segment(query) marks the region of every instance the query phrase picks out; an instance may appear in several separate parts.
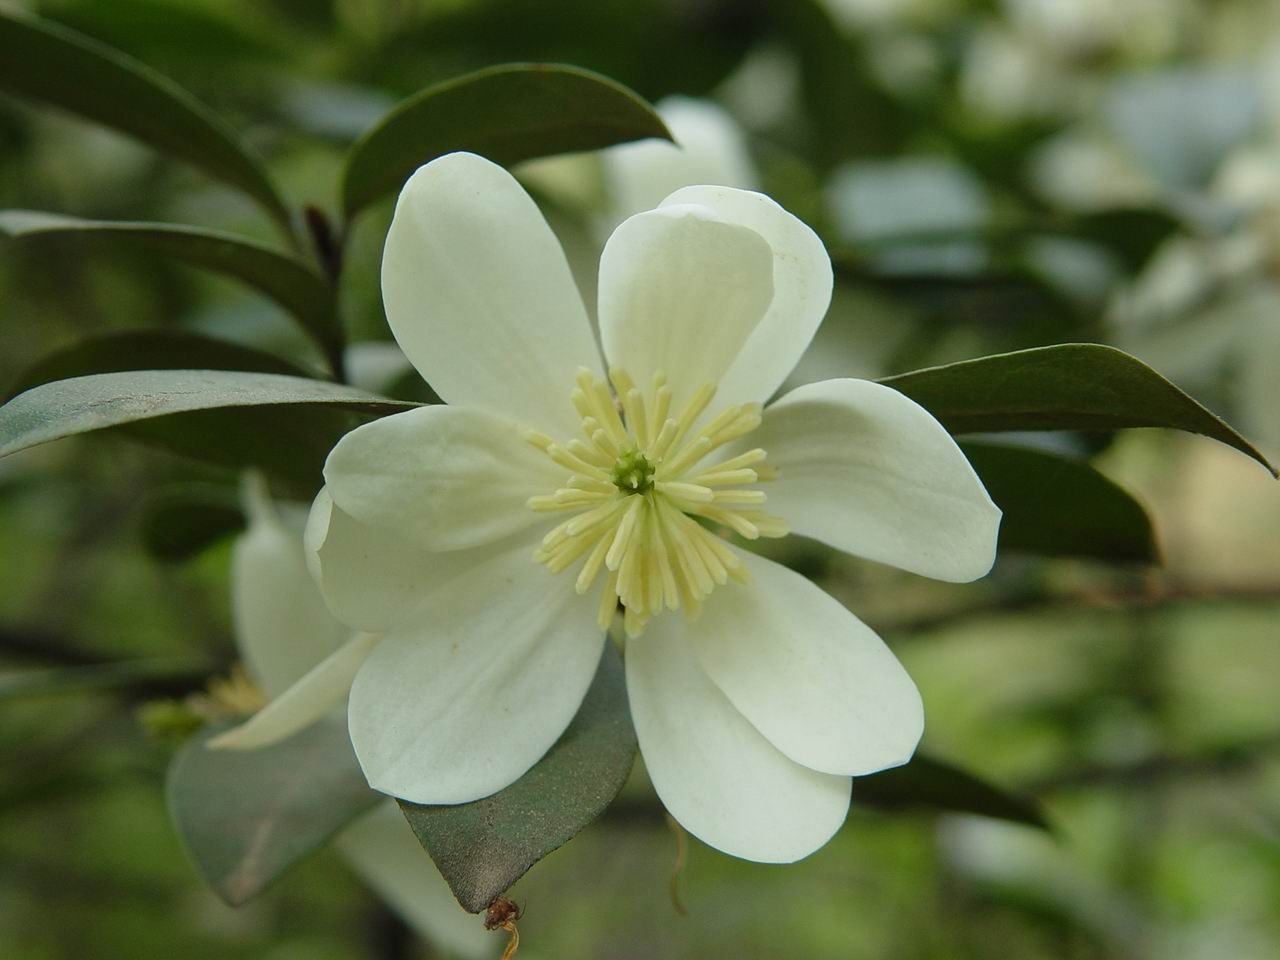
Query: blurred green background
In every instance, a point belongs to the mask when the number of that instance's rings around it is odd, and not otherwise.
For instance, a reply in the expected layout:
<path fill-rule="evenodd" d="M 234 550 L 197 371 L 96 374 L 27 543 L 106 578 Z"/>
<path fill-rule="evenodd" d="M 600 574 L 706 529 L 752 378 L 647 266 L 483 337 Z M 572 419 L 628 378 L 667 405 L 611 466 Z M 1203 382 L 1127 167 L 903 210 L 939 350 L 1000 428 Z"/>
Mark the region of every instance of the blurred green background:
<path fill-rule="evenodd" d="M 261 150 L 293 201 L 332 211 L 343 149 L 398 100 L 430 83 L 501 61 L 558 61 L 599 70 L 655 102 L 674 94 L 715 99 L 741 126 L 764 189 L 820 230 L 839 268 L 836 304 L 800 375 L 878 376 L 998 351 L 1076 340 L 1116 343 L 1146 360 L 1277 456 L 1280 449 L 1280 5 L 1264 0 L 625 0 L 60 0 L 23 6 L 120 48 L 190 88 Z M 689 916 L 677 916 L 667 895 L 676 842 L 663 826 L 609 815 L 534 869 L 513 893 L 526 907 L 520 957 L 1166 958 L 1268 960 L 1280 953 L 1280 498 L 1263 469 L 1208 439 L 1139 431 L 1117 437 L 1055 436 L 1055 449 L 1092 461 L 1151 508 L 1165 562 L 1158 568 L 1004 555 L 989 579 L 964 588 L 925 581 L 804 545 L 784 554 L 885 635 L 924 692 L 929 751 L 1043 801 L 1055 834 L 971 817 L 857 808 L 837 840 L 802 864 L 774 868 L 732 860 L 694 842 L 680 883 Z M 326 850 L 249 906 L 232 911 L 202 886 L 180 852 L 160 789 L 171 746 L 148 737 L 135 716 L 141 703 L 195 689 L 235 659 L 227 607 L 227 542 L 177 563 L 148 552 L 147 521 L 158 493 L 180 481 L 234 492 L 235 476 L 110 436 L 43 446 L 0 464 L 0 958 L 407 958 L 433 955 Z M 1 384 L 60 346 L 106 331 L 162 326 L 197 330 L 318 365 L 319 358 L 279 310 L 235 286 L 156 259 L 80 251 L 70 243 L 0 243 Z M 0 205 L 102 218 L 184 221 L 272 240 L 271 224 L 244 199 L 120 136 L 0 95 Z M 386 340 L 376 279 L 389 202 L 362 217 L 349 244 L 343 317 L 354 340 Z M 568 190 L 545 169 L 528 177 L 566 243 L 593 251 L 603 189 L 587 164 Z M 163 661 L 165 670 L 125 687 L 32 691 L 19 674 L 135 657 Z"/>

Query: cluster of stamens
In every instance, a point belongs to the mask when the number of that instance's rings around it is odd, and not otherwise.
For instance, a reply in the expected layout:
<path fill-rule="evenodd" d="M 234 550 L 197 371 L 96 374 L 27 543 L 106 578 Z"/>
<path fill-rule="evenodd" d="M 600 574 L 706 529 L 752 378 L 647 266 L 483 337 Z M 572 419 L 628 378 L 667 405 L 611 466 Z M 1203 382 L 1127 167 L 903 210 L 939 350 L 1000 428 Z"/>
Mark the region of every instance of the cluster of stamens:
<path fill-rule="evenodd" d="M 533 558 L 559 573 L 586 555 L 574 588 L 585 594 L 603 570 L 607 571 L 598 617 L 602 629 L 608 628 L 620 601 L 628 636 L 638 636 L 650 618 L 665 610 L 683 609 L 692 618 L 714 588 L 733 579 L 748 583 L 747 571 L 720 535 L 695 517 L 750 539 L 785 536 L 786 522 L 760 509 L 766 498 L 764 491 L 747 486 L 777 476 L 761 448 L 715 462 L 704 462 L 712 452 L 752 431 L 762 422 L 758 403 L 729 406 L 694 431 L 716 392 L 713 383 L 701 386 L 678 414 L 671 415 L 672 391 L 663 373 L 655 374 L 649 391 L 642 391 L 621 368 L 608 371 L 613 391 L 584 368 L 578 372 L 571 400 L 582 419 L 583 438 L 561 443 L 533 430 L 525 437 L 571 475 L 556 493 L 529 498 L 528 506 L 535 511 L 564 511 L 576 514 L 549 531 Z"/>

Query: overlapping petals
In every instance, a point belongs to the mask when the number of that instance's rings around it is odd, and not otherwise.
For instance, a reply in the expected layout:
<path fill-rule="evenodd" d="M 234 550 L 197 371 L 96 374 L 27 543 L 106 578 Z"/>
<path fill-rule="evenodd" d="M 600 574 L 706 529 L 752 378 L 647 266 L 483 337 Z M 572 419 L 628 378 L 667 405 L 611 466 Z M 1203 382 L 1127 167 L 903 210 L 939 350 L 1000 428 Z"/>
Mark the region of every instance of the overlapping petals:
<path fill-rule="evenodd" d="M 663 804 L 684 827 L 704 842 L 730 854 L 763 862 L 792 862 L 821 847 L 843 823 L 850 801 L 851 779 L 814 771 L 788 758 L 764 737 L 710 680 L 693 655 L 699 628 L 673 616 L 656 619 L 642 637 L 628 644 L 626 660 L 627 686 L 633 720 L 647 772 Z M 733 602 L 722 594 L 715 599 Z"/>
<path fill-rule="evenodd" d="M 464 576 L 473 554 L 465 550 L 451 556 L 447 563 L 392 528 L 376 527 L 358 522 L 336 505 L 326 487 L 316 497 L 306 526 L 305 540 L 310 570 L 332 615 L 353 629 L 381 632 L 389 629 L 416 611 L 424 579 L 439 579 L 451 572 Z"/>
<path fill-rule="evenodd" d="M 531 198 L 503 168 L 472 154 L 453 152 L 424 165 L 408 180 L 400 196 L 383 253 L 382 292 L 389 325 L 406 356 L 446 402 L 508 415 L 516 411 L 542 429 L 573 430 L 572 411 L 563 404 L 565 388 L 581 365 L 599 371 L 598 357 L 587 316 L 560 245 Z"/>
<path fill-rule="evenodd" d="M 689 630 L 689 640 L 706 675 L 734 705 L 776 748 L 805 767 L 832 774 L 863 775 L 905 763 L 911 757 L 924 729 L 923 705 L 913 681 L 878 636 L 836 601 L 804 577 L 766 558 L 744 553 L 741 557 L 754 582 L 752 588 L 728 597 L 717 596 L 708 603 L 699 622 Z"/>
<path fill-rule="evenodd" d="M 523 508 L 527 499 L 557 485 L 564 473 L 522 438 L 526 428 L 509 419 L 466 407 L 433 405 L 371 422 L 345 435 L 329 455 L 324 472 L 328 493 L 360 523 L 392 530 L 427 549 L 441 551 L 481 546 L 530 529 L 540 518 Z"/>
<path fill-rule="evenodd" d="M 279 695 L 317 663 L 342 645 L 351 631 L 329 615 L 307 571 L 307 561 L 302 540 L 303 518 L 270 504 L 263 483 L 252 477 L 248 483 L 249 529 L 235 543 L 232 554 L 231 579 L 233 624 L 242 654 L 250 670 L 269 697 Z"/>
<path fill-rule="evenodd" d="M 991 566 L 1000 514 L 954 441 L 924 409 L 887 387 L 863 381 L 830 381 L 798 389 L 759 413 L 809 343 L 832 296 L 831 263 L 814 232 L 765 196 L 724 187 L 686 187 L 617 228 L 600 260 L 599 311 L 602 348 L 623 400 L 621 415 L 603 385 L 602 363 L 564 259 L 536 208 L 505 170 L 475 156 L 455 153 L 422 167 L 404 189 L 387 242 L 382 278 L 391 328 L 415 366 L 452 405 L 393 416 L 353 431 L 332 452 L 307 532 L 313 569 L 332 611 L 354 627 L 384 635 L 360 656 L 347 708 L 353 745 L 373 787 L 420 803 L 461 803 L 501 791 L 536 763 L 567 727 L 595 674 L 614 594 L 578 595 L 574 576 L 550 573 L 532 561 L 558 548 L 571 563 L 607 565 L 634 531 L 620 521 L 626 497 L 664 498 L 665 509 L 725 524 L 746 537 L 794 530 L 858 555 L 945 580 L 973 580 Z M 916 686 L 875 634 L 810 582 L 770 561 L 743 554 L 744 582 L 697 593 L 700 618 L 686 619 L 678 602 L 650 605 L 625 649 L 631 712 L 651 779 L 667 808 L 689 831 L 726 852 L 761 861 L 793 861 L 817 849 L 841 826 L 849 804 L 851 777 L 905 763 L 920 739 L 924 716 Z M 655 524 L 643 564 L 609 574 L 671 585 L 663 597 L 681 598 L 666 542 Z M 705 557 L 681 541 L 681 572 L 712 582 L 709 563 L 734 549 L 716 540 Z M 687 481 L 681 471 L 706 455 L 708 468 Z M 336 654 L 329 679 L 358 658 Z"/>
<path fill-rule="evenodd" d="M 351 675 L 378 638 L 364 633 L 351 638 L 351 631 L 331 616 L 305 563 L 302 530 L 305 517 L 288 504 L 272 504 L 261 481 L 251 477 L 246 486 L 250 529 L 237 540 L 233 551 L 231 592 L 236 641 L 252 675 L 275 700 L 238 730 L 248 732 L 240 747 L 250 747 L 254 738 L 273 743 L 312 722 L 346 725 L 340 703 L 347 697 Z M 490 954 L 494 944 L 481 925 L 458 905 L 440 873 L 419 845 L 395 803 L 388 801 L 341 832 L 335 843 L 360 876 L 432 943 L 459 956 L 477 958 Z"/>
<path fill-rule="evenodd" d="M 599 317 L 603 349 L 611 365 L 622 366 L 641 385 L 647 386 L 656 372 L 666 373 L 673 390 L 673 407 L 679 409 L 701 385 L 718 383 L 773 301 L 772 249 L 756 231 L 721 220 L 709 207 L 678 204 L 635 215 L 618 227 L 605 246 L 600 262 Z"/>
<path fill-rule="evenodd" d="M 353 637 L 309 671 L 246 722 L 211 739 L 208 746 L 221 749 L 252 749 L 271 745 L 280 742 L 323 718 L 346 700 L 354 678 L 361 664 L 380 639 L 378 635 L 361 633 Z"/>
<path fill-rule="evenodd" d="M 621 145 L 605 151 L 602 156 L 609 201 L 610 227 L 615 226 L 628 216 L 654 208 L 671 193 L 691 183 L 724 185 L 749 190 L 757 189 L 758 176 L 746 146 L 744 135 L 731 116 L 713 102 L 678 96 L 666 98 L 655 106 L 674 138 L 674 143 L 656 139 Z"/>
<path fill-rule="evenodd" d="M 752 230 L 766 241 L 772 253 L 772 282 L 774 294 L 767 312 L 742 345 L 718 389 L 719 402 L 726 405 L 753 402 L 764 403 L 774 394 L 808 347 L 830 304 L 833 282 L 831 261 L 822 243 L 813 230 L 765 195 L 726 187 L 694 186 L 678 190 L 661 203 L 660 208 L 690 204 L 709 209 L 722 221 Z"/>
<path fill-rule="evenodd" d="M 522 540 L 469 568 L 464 576 L 422 577 L 420 614 L 390 630 L 363 664 L 352 687 L 348 713 L 353 744 L 371 787 L 419 803 L 460 803 L 487 796 L 509 785 L 537 762 L 558 738 L 577 711 L 596 670 L 605 637 L 596 625 L 596 603 L 568 589 L 552 589 L 546 572 L 530 562 L 531 542 Z"/>

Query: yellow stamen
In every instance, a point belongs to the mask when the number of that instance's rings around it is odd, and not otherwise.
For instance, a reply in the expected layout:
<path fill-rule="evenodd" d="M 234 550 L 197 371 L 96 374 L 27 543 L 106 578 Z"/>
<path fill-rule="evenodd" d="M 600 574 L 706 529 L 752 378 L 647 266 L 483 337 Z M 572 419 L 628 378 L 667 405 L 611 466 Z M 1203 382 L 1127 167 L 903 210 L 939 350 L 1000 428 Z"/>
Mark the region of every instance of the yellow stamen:
<path fill-rule="evenodd" d="M 581 419 L 582 437 L 559 443 L 546 434 L 528 430 L 524 438 L 569 473 L 559 490 L 527 500 L 528 508 L 541 512 L 570 511 L 573 515 L 547 532 L 533 558 L 557 573 L 581 561 L 573 586 L 578 593 L 587 593 L 606 570 L 597 616 L 600 629 L 609 628 L 620 602 L 627 636 L 639 636 L 650 619 L 664 612 L 682 610 L 691 618 L 697 616 L 706 597 L 729 581 L 750 582 L 739 555 L 717 533 L 693 518 L 699 517 L 748 539 L 782 536 L 788 531 L 785 521 L 760 509 L 767 496 L 753 484 L 777 475 L 762 449 L 751 449 L 716 462 L 702 463 L 711 453 L 753 431 L 762 422 L 759 404 L 729 405 L 698 427 L 717 390 L 711 383 L 698 388 L 677 415 L 671 412 L 673 392 L 663 372 L 653 374 L 647 391 L 640 389 L 624 369 L 613 367 L 606 383 L 584 367 L 577 374 L 570 398 Z"/>

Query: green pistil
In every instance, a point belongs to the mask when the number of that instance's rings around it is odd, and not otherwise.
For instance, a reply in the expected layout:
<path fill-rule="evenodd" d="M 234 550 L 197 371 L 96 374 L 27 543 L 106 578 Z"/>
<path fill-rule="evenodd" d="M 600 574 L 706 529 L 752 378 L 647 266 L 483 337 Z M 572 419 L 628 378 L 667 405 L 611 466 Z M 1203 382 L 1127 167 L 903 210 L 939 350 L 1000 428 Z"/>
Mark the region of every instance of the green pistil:
<path fill-rule="evenodd" d="M 622 453 L 618 458 L 611 472 L 611 480 L 621 490 L 628 493 L 644 493 L 651 489 L 653 482 L 654 466 L 639 450 L 631 450 Z"/>

